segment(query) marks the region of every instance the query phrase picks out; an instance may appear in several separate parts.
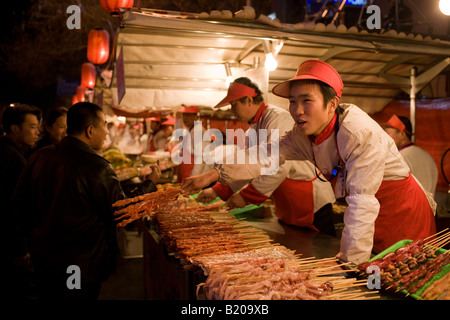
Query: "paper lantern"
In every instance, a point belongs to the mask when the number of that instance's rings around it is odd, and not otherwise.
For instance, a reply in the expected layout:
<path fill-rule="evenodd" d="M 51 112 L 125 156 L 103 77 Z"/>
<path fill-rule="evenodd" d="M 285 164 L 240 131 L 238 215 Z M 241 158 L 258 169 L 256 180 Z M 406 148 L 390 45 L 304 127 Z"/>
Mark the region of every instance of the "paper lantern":
<path fill-rule="evenodd" d="M 96 81 L 96 70 L 95 65 L 89 62 L 87 62 L 82 64 L 81 71 L 81 85 L 86 88 L 93 89 L 95 85 Z"/>
<path fill-rule="evenodd" d="M 88 37 L 87 54 L 87 58 L 91 63 L 96 64 L 101 64 L 105 63 L 108 59 L 109 55 L 109 33 L 105 29 L 101 28 L 97 28 L 90 31 Z"/>
<path fill-rule="evenodd" d="M 134 3 L 134 0 L 100 0 L 100 3 L 102 7 L 106 10 L 111 13 L 116 14 L 119 12 L 119 8 L 132 8 Z"/>
<path fill-rule="evenodd" d="M 73 94 L 72 101 L 72 105 L 74 105 L 79 102 L 81 101 L 78 101 L 78 98 L 76 94 L 74 96 Z"/>
<path fill-rule="evenodd" d="M 75 94 L 74 98 L 76 97 L 77 102 L 84 102 L 85 100 L 85 87 L 84 87 L 81 85 L 77 87 L 76 96 Z"/>

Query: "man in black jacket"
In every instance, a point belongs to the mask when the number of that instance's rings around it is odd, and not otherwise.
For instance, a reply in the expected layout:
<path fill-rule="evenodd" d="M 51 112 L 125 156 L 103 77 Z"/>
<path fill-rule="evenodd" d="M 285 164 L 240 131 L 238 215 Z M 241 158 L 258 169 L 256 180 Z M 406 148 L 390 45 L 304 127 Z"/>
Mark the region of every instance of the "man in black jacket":
<path fill-rule="evenodd" d="M 2 237 L 2 253 L 4 258 L 4 262 L 3 266 L 6 270 L 5 276 L 3 280 L 3 287 L 10 297 L 16 299 L 29 297 L 33 295 L 28 284 L 28 278 L 30 278 L 30 258 L 26 248 L 23 245 L 23 240 L 19 235 L 17 231 L 16 217 L 12 212 L 12 196 L 21 174 L 26 165 L 26 159 L 25 154 L 35 144 L 39 137 L 39 130 L 40 110 L 36 107 L 23 104 L 15 104 L 6 108 L 2 115 L 2 124 L 5 135 L 0 136 L 0 203 L 2 207 L 2 216 L 5 227 L 1 233 Z"/>
<path fill-rule="evenodd" d="M 101 148 L 108 133 L 104 114 L 101 108 L 91 103 L 77 103 L 69 109 L 67 118 L 68 134 L 59 144 L 45 147 L 37 151 L 29 160 L 15 198 L 17 204 L 20 208 L 20 213 L 23 229 L 29 240 L 31 259 L 35 268 L 39 291 L 42 299 L 97 299 L 101 285 L 115 269 L 117 246 L 112 204 L 125 196 L 115 173 L 109 162 L 95 152 Z M 153 183 L 153 190 L 146 191 L 156 191 Z"/>

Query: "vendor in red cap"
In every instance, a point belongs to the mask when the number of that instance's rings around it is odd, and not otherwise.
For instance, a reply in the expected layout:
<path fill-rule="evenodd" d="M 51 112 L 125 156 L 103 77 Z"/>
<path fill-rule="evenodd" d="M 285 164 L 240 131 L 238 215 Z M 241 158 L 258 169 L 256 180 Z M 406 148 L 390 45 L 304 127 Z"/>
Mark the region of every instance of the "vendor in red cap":
<path fill-rule="evenodd" d="M 402 239 L 422 239 L 436 233 L 434 214 L 437 204 L 427 194 L 412 176 L 408 167 L 403 160 L 394 142 L 378 124 L 366 113 L 353 104 L 338 104 L 342 93 L 343 83 L 337 71 L 327 63 L 317 60 L 307 60 L 299 66 L 296 76 L 275 86 L 272 91 L 276 95 L 289 99 L 289 109 L 296 126 L 280 140 L 279 147 L 280 163 L 289 160 L 303 159 L 312 161 L 320 171 L 335 187 L 336 198 L 344 197 L 348 205 L 345 212 L 339 259 L 360 263 L 369 259 L 372 251 L 378 253 Z M 262 164 L 216 164 L 215 170 L 186 181 L 183 187 L 183 192 L 191 192 L 217 180 L 222 182 L 232 179 L 250 179 L 260 176 Z"/>
<path fill-rule="evenodd" d="M 162 130 L 161 125 L 161 117 L 153 117 L 151 118 L 147 119 L 151 121 L 150 124 L 150 134 L 148 140 L 148 151 L 152 152 L 157 151 L 161 151 L 164 149 L 164 145 L 166 140 L 166 136 L 164 131 Z"/>
<path fill-rule="evenodd" d="M 278 173 L 271 175 L 263 175 L 251 181 L 232 181 L 227 184 L 217 183 L 211 188 L 203 190 L 196 199 L 207 203 L 219 196 L 222 200 L 226 201 L 229 208 L 243 207 L 249 204 L 259 205 L 271 196 L 274 203 L 276 216 L 285 223 L 301 227 L 305 227 L 335 236 L 335 230 L 332 215 L 332 204 L 335 200 L 331 184 L 320 182 L 315 175 L 314 165 L 309 161 L 293 161 L 289 160 L 279 167 Z M 268 134 L 266 140 L 270 142 L 272 130 L 277 130 L 281 137 L 294 126 L 294 121 L 287 110 L 265 103 L 262 93 L 256 84 L 246 77 L 236 78 L 229 86 L 227 96 L 214 107 L 219 108 L 231 103 L 231 111 L 241 121 L 249 123 L 250 127 L 256 134 L 257 141 L 261 142 L 263 130 Z M 248 143 L 245 147 L 252 147 Z"/>
<path fill-rule="evenodd" d="M 430 192 L 434 197 L 438 178 L 438 170 L 435 162 L 431 155 L 427 152 L 413 143 L 411 140 L 412 134 L 412 126 L 410 121 L 407 117 L 398 116 L 394 114 L 388 121 L 382 124 L 383 127 L 388 134 L 394 141 L 400 153 L 413 174 L 422 185 L 426 191 Z"/>
<path fill-rule="evenodd" d="M 206 166 L 203 162 L 199 163 L 195 163 L 195 151 L 203 153 L 203 150 L 211 143 L 208 141 L 203 141 L 203 135 L 205 130 L 199 120 L 199 106 L 184 106 L 177 111 L 181 113 L 184 126 L 187 130 L 186 134 L 182 139 L 191 142 L 187 145 L 183 145 L 182 150 L 175 150 L 176 152 L 189 153 L 183 155 L 183 159 L 189 159 L 189 161 L 184 160 L 177 166 L 177 180 L 180 184 L 187 178 L 192 175 L 198 175 L 210 170 L 210 166 Z M 200 148 L 195 148 L 195 130 L 198 130 L 198 137 L 202 139 Z M 197 158 L 203 159 L 203 157 L 199 157 Z"/>

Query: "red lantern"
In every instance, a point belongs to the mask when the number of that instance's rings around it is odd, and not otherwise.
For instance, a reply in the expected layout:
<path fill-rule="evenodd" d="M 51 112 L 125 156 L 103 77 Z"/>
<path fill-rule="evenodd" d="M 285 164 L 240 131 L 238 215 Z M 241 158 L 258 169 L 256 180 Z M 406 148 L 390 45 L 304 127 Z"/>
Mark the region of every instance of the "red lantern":
<path fill-rule="evenodd" d="M 88 36 L 87 55 L 88 60 L 94 64 L 101 64 L 105 63 L 108 59 L 109 55 L 109 33 L 105 29 L 101 28 L 97 28 L 90 31 Z"/>
<path fill-rule="evenodd" d="M 95 85 L 96 81 L 96 71 L 95 67 L 92 63 L 88 62 L 82 64 L 81 71 L 81 85 L 86 88 L 93 89 Z"/>
<path fill-rule="evenodd" d="M 78 101 L 78 99 L 77 95 L 73 95 L 72 100 L 72 105 L 74 105 L 79 102 L 81 101 Z"/>
<path fill-rule="evenodd" d="M 75 100 L 76 98 L 76 102 L 84 102 L 85 100 L 85 87 L 84 87 L 81 85 L 77 87 L 76 95 L 75 95 L 73 100 Z"/>
<path fill-rule="evenodd" d="M 119 8 L 132 8 L 134 3 L 134 0 L 100 0 L 100 3 L 102 7 L 106 10 L 111 13 L 116 14 L 119 12 Z"/>

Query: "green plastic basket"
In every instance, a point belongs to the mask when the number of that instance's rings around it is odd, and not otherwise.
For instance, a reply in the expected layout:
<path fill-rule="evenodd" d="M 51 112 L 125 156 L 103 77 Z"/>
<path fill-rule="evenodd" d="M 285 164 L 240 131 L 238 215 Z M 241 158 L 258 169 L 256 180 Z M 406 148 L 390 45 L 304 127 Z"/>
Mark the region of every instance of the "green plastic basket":
<path fill-rule="evenodd" d="M 414 293 L 408 296 L 415 299 L 419 299 L 422 293 L 434 282 L 446 275 L 450 270 L 450 264 L 442 267 L 441 271 L 433 276 L 433 277 Z M 404 246 L 412 242 L 412 240 L 405 239 L 398 242 L 383 251 L 370 259 L 369 262 L 379 259 L 383 257 L 387 254 L 395 251 L 399 248 Z M 448 251 L 444 249 L 440 249 L 436 251 L 436 254 L 442 254 Z M 405 294 L 409 294 L 407 290 L 400 291 Z"/>

